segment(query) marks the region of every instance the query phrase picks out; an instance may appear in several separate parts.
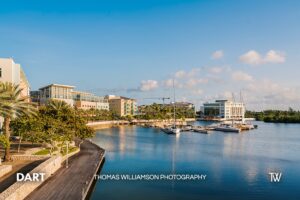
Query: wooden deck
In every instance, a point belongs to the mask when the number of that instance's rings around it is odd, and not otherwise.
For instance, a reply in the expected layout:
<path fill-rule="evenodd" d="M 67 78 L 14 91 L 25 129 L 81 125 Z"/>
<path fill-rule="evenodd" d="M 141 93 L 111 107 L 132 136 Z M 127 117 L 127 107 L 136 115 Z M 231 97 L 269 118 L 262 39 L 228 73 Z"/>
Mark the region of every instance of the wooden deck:
<path fill-rule="evenodd" d="M 80 200 L 84 198 L 88 191 L 90 186 L 91 181 L 93 181 L 94 174 L 97 172 L 100 165 L 104 157 L 104 150 L 93 144 L 85 140 L 81 145 L 81 151 L 75 156 L 69 159 L 69 169 L 64 166 L 56 172 L 53 176 L 48 179 L 40 186 L 28 196 L 25 198 L 28 200 L 41 200 L 39 199 L 48 200 L 60 200 L 65 199 Z"/>

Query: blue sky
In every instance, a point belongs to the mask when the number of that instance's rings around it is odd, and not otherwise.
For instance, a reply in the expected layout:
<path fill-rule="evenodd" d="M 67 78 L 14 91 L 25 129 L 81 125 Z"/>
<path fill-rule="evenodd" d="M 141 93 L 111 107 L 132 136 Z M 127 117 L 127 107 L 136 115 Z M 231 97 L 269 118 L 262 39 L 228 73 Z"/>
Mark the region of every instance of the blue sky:
<path fill-rule="evenodd" d="M 172 92 L 170 80 L 175 79 L 177 99 L 189 101 L 199 105 L 204 101 L 211 101 L 217 98 L 231 98 L 233 92 L 238 100 L 238 93 L 242 91 L 244 99 L 250 109 L 283 108 L 290 106 L 300 109 L 299 57 L 300 49 L 300 1 L 266 0 L 262 1 L 218 0 L 207 1 L 177 0 L 146 0 L 69 1 L 63 0 L 41 1 L 36 0 L 12 1 L 1 1 L 0 12 L 0 57 L 12 57 L 23 66 L 33 90 L 52 82 L 74 85 L 79 89 L 94 92 L 100 95 L 111 94 L 119 94 L 137 98 L 140 103 L 152 103 L 146 97 L 170 96 Z"/>

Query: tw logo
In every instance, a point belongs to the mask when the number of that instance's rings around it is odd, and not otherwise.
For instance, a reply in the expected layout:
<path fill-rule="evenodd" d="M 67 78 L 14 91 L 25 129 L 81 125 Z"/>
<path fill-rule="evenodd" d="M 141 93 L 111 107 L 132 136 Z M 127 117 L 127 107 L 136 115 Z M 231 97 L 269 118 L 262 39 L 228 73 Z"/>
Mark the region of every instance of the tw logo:
<path fill-rule="evenodd" d="M 270 177 L 270 181 L 276 183 L 280 182 L 282 175 L 281 171 L 280 173 L 274 172 L 269 172 Z"/>

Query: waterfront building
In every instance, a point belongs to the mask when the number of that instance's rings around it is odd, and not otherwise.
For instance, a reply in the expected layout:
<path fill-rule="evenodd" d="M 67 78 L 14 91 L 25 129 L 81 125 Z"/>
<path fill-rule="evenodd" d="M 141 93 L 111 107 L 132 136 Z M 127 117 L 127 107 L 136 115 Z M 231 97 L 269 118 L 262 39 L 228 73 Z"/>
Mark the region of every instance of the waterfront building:
<path fill-rule="evenodd" d="M 93 108 L 93 109 L 104 110 L 109 110 L 109 104 L 107 99 L 106 98 L 97 96 L 91 93 L 84 92 L 78 91 L 73 91 L 72 94 L 73 94 L 74 106 L 81 109 L 87 110 Z"/>
<path fill-rule="evenodd" d="M 134 99 L 129 98 L 121 96 L 109 95 L 105 97 L 108 100 L 109 104 L 110 111 L 115 112 L 117 115 L 122 116 L 132 116 L 137 114 L 138 109 L 136 100 Z"/>
<path fill-rule="evenodd" d="M 22 89 L 22 91 L 20 95 L 23 97 L 28 97 L 29 95 L 30 90 L 30 86 L 25 74 L 20 64 L 16 63 L 12 58 L 0 58 L 0 81 L 3 82 L 9 82 L 14 84 L 19 85 L 20 89 Z"/>
<path fill-rule="evenodd" d="M 208 119 L 227 120 L 242 120 L 244 119 L 245 111 L 245 107 L 244 103 L 240 102 L 235 102 L 228 100 L 216 100 L 215 102 L 211 103 L 204 103 L 202 107 L 201 108 L 202 116 L 204 119 Z"/>
<path fill-rule="evenodd" d="M 50 100 L 57 100 L 64 101 L 71 106 L 75 105 L 74 104 L 73 95 L 73 89 L 76 87 L 74 86 L 58 84 L 50 84 L 39 89 L 39 92 L 40 104 L 45 104 Z"/>
<path fill-rule="evenodd" d="M 105 110 L 109 110 L 109 105 L 108 100 L 103 97 L 100 97 L 90 93 L 80 91 L 76 91 L 74 90 L 75 86 L 56 84 L 51 84 L 46 86 L 39 89 L 39 91 L 32 91 L 31 94 L 32 101 L 37 102 L 38 102 L 42 105 L 47 103 L 50 100 L 59 100 L 64 101 L 68 104 L 73 107 L 77 107 L 78 109 L 82 109 L 86 110 L 91 109 Z"/>

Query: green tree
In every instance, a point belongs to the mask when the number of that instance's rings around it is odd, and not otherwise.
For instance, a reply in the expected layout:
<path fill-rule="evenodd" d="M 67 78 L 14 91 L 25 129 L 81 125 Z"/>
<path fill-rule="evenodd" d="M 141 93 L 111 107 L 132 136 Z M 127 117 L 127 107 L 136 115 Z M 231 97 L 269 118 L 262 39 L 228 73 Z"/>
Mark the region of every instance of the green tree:
<path fill-rule="evenodd" d="M 8 141 L 6 137 L 5 136 L 5 135 L 0 135 L 0 144 L 4 147 L 2 148 L 6 148 L 11 145 L 10 144 L 9 139 Z M 0 155 L 0 165 L 1 163 L 1 159 L 2 159 Z"/>
<path fill-rule="evenodd" d="M 23 115 L 29 116 L 31 115 L 35 115 L 36 113 L 36 108 L 28 101 L 28 97 L 22 97 L 21 95 L 22 89 L 17 85 L 10 83 L 7 82 L 3 83 L 1 81 L 0 86 L 0 115 L 4 117 L 4 133 L 8 141 L 11 135 L 10 126 L 10 124 L 12 119 L 17 118 Z M 8 161 L 10 160 L 10 146 L 8 145 L 5 149 L 5 160 Z"/>

